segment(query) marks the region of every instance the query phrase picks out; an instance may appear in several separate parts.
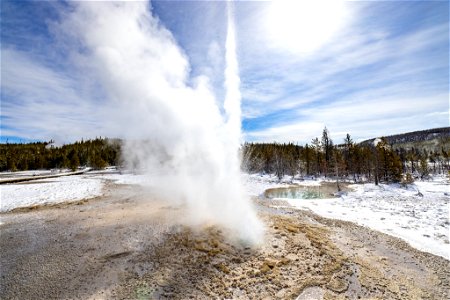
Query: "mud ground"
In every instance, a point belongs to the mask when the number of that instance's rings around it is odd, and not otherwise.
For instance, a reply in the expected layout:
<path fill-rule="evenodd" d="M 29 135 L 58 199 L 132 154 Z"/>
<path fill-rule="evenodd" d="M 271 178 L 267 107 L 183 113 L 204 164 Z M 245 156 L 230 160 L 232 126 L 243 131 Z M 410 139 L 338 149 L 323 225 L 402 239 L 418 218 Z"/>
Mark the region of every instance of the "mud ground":
<path fill-rule="evenodd" d="M 254 199 L 260 217 L 266 225 L 265 243 L 256 249 L 231 241 L 225 229 L 212 226 L 197 228 L 185 226 L 183 207 L 169 204 L 148 192 L 130 186 L 109 184 L 104 196 L 92 200 L 46 207 L 34 207 L 0 215 L 3 223 L 0 227 L 0 299 L 450 299 L 450 262 L 446 259 L 416 250 L 400 240 L 350 223 L 321 218 L 309 212 L 279 207 L 287 204 L 268 200 Z"/>

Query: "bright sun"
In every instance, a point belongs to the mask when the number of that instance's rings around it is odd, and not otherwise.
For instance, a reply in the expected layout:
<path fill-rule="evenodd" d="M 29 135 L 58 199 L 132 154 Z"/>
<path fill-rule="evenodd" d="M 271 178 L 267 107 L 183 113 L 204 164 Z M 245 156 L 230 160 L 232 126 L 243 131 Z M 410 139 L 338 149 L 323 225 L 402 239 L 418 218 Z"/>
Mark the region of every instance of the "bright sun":
<path fill-rule="evenodd" d="M 346 17 L 345 1 L 339 0 L 275 0 L 269 4 L 264 21 L 268 38 L 273 47 L 282 49 L 297 53 L 309 53 L 315 51 L 325 43 L 343 24 Z"/>

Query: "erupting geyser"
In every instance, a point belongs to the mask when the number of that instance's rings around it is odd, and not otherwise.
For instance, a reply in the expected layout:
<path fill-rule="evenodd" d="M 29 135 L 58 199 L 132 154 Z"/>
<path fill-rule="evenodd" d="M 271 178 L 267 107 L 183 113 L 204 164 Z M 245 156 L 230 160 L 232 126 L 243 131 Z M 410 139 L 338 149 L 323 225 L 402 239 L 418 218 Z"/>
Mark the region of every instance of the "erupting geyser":
<path fill-rule="evenodd" d="M 105 112 L 112 128 L 126 140 L 124 152 L 130 166 L 143 170 L 148 176 L 148 184 L 170 200 L 186 203 L 193 223 L 213 223 L 224 226 L 237 234 L 239 238 L 253 244 L 261 240 L 263 229 L 241 184 L 238 151 L 241 139 L 239 78 L 232 7 L 228 6 L 228 28 L 226 44 L 226 63 L 225 78 L 226 98 L 223 102 L 223 114 L 209 86 L 208 78 L 203 76 L 192 79 L 195 84 L 189 84 L 189 64 L 185 55 L 176 43 L 170 32 L 164 28 L 152 14 L 150 4 L 143 2 L 81 2 L 70 3 L 73 8 L 61 25 L 66 35 L 76 41 L 77 50 L 73 56 L 84 68 L 88 68 L 92 81 L 101 85 L 108 101 L 105 105 Z"/>

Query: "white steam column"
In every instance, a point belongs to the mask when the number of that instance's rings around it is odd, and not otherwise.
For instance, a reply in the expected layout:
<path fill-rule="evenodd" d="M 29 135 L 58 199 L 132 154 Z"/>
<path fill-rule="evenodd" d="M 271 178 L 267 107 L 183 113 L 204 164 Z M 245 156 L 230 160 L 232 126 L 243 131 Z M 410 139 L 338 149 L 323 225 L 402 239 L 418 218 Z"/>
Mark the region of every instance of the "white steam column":
<path fill-rule="evenodd" d="M 182 205 L 186 212 L 179 222 L 194 227 L 216 225 L 228 229 L 227 237 L 255 245 L 263 239 L 263 227 L 242 185 L 238 152 L 241 140 L 241 115 L 238 66 L 232 3 L 228 2 L 228 30 L 226 42 L 225 97 L 221 108 L 207 82 L 198 77 L 196 86 L 188 85 L 189 63 L 183 51 L 177 44 L 172 34 L 152 15 L 149 2 L 133 1 L 110 2 L 76 1 L 69 4 L 72 8 L 62 20 L 61 28 L 68 39 L 73 38 L 76 45 L 83 45 L 74 57 L 80 57 L 83 69 L 89 66 L 86 71 L 108 97 L 110 110 L 105 121 L 113 132 L 124 139 L 124 158 L 129 168 L 146 175 L 145 184 L 152 194 L 147 201 L 152 201 L 154 195 L 177 205 Z"/>
<path fill-rule="evenodd" d="M 239 167 L 237 152 L 240 146 L 241 138 L 241 105 L 240 82 L 238 64 L 236 50 L 236 39 L 234 21 L 234 11 L 232 2 L 228 0 L 227 4 L 228 16 L 228 20 L 226 44 L 226 55 L 225 86 L 226 94 L 224 102 L 224 107 L 226 118 L 226 125 L 228 136 L 230 139 L 230 147 L 235 153 L 234 155 L 230 155 L 230 157 L 235 157 L 236 161 L 230 164 L 236 167 Z"/>
<path fill-rule="evenodd" d="M 225 63 L 226 61 L 225 76 L 225 87 L 226 93 L 223 106 L 225 113 L 225 122 L 224 127 L 226 137 L 224 147 L 227 152 L 225 164 L 225 169 L 228 171 L 226 180 L 228 184 L 227 197 L 227 206 L 225 210 L 233 215 L 225 218 L 231 220 L 232 224 L 227 225 L 236 230 L 239 234 L 241 241 L 254 245 L 261 243 L 263 238 L 263 225 L 257 217 L 250 201 L 243 188 L 241 180 L 240 162 L 240 158 L 238 154 L 241 143 L 241 104 L 240 81 L 236 47 L 236 37 L 234 17 L 234 8 L 232 0 L 227 2 L 228 21 L 227 29 Z"/>

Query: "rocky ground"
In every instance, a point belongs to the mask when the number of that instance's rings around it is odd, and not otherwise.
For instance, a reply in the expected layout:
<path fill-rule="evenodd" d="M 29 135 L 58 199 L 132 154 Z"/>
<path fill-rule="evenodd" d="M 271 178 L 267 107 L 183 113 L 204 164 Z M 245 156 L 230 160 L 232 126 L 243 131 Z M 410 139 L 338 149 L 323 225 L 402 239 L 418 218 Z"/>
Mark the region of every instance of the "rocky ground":
<path fill-rule="evenodd" d="M 109 184 L 106 195 L 92 200 L 50 207 L 37 207 L 1 215 L 0 256 L 1 272 L 0 299 L 208 299 L 212 298 L 231 299 L 448 299 L 450 286 L 450 262 L 440 257 L 418 251 L 398 239 L 349 223 L 321 218 L 308 212 L 276 207 L 285 204 L 272 201 L 255 199 L 259 214 L 267 228 L 264 246 L 253 249 L 230 240 L 225 229 L 209 226 L 194 229 L 183 225 L 183 208 L 169 205 L 155 196 L 131 186 Z"/>

